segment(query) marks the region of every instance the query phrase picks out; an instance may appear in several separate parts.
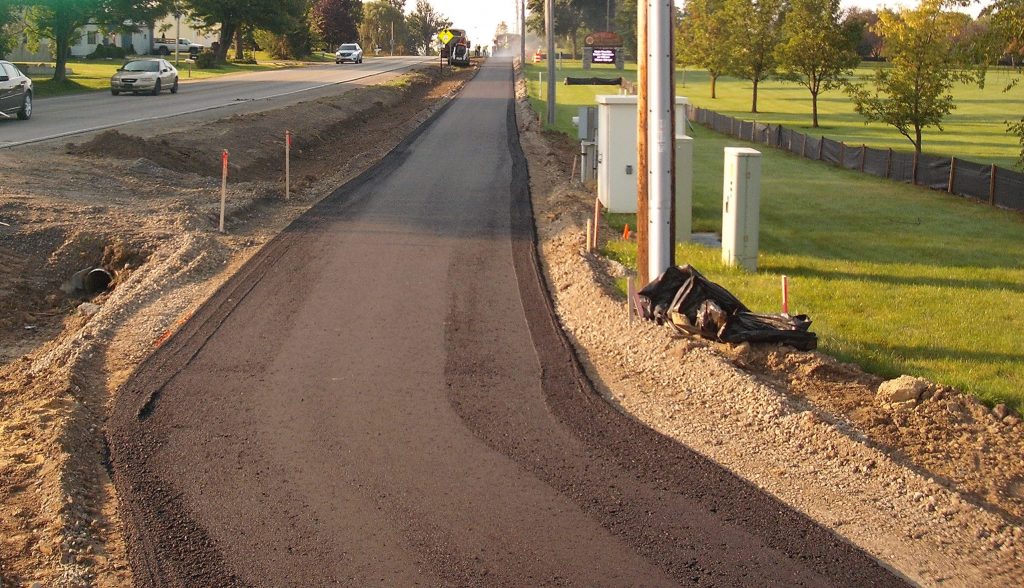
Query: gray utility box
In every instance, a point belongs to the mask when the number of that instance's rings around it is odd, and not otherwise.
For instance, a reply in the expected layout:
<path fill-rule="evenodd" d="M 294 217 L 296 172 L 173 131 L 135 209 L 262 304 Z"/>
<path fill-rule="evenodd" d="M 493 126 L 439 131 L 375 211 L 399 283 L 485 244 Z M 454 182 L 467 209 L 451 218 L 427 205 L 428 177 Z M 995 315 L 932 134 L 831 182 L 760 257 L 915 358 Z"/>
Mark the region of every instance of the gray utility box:
<path fill-rule="evenodd" d="M 600 95 L 596 97 L 598 105 L 597 141 L 598 145 L 598 196 L 602 204 L 612 213 L 636 213 L 637 185 L 636 171 L 637 163 L 637 95 Z M 687 97 L 675 97 L 675 137 L 685 137 Z"/>
<path fill-rule="evenodd" d="M 722 263 L 733 266 L 740 266 L 752 272 L 756 271 L 759 245 L 759 220 L 760 196 L 761 153 L 755 149 L 728 147 L 724 149 L 723 203 L 722 237 Z"/>

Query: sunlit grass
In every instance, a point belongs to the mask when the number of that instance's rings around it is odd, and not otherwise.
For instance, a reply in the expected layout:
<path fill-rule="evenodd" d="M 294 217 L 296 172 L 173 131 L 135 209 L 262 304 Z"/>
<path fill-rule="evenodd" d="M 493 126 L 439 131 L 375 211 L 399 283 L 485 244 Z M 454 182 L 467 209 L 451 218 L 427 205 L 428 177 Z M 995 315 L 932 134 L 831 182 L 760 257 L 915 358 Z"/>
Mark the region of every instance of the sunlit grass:
<path fill-rule="evenodd" d="M 720 76 L 716 89 L 717 99 L 710 99 L 710 78 L 705 71 L 687 70 L 676 72 L 677 95 L 687 97 L 692 104 L 741 119 L 782 125 L 813 136 L 825 136 L 851 145 L 912 151 L 913 145 L 892 127 L 877 123 L 866 125 L 863 118 L 855 112 L 846 94 L 839 90 L 824 91 L 819 98 L 819 129 L 811 128 L 811 96 L 804 87 L 792 82 L 769 80 L 759 84 L 758 114 L 751 114 L 751 84 L 747 81 Z M 1024 84 L 1019 84 L 1008 92 L 1002 91 L 1013 78 L 1021 76 L 1006 68 L 996 68 L 989 71 L 984 89 L 960 83 L 954 90 L 956 108 L 943 124 L 943 131 L 933 127 L 926 129 L 923 138 L 924 152 L 945 157 L 953 156 L 980 163 L 1012 168 L 1019 158 L 1020 146 L 1017 138 L 1007 133 L 1005 121 L 1020 120 L 1024 113 Z M 571 119 L 579 105 L 594 105 L 594 95 L 618 93 L 618 88 L 595 86 L 567 86 L 559 84 L 557 88 L 558 103 L 558 131 L 572 133 Z M 636 81 L 635 64 L 627 64 L 625 72 L 607 66 L 583 71 L 579 61 L 562 61 L 556 77 L 560 82 L 567 76 L 623 77 Z M 546 89 L 538 86 L 538 73 L 546 72 L 544 64 L 528 64 L 526 70 L 532 98 L 541 97 Z M 870 76 L 875 66 L 865 65 L 856 70 L 855 75 L 861 77 Z M 543 108 L 542 101 L 537 100 L 533 106 Z"/>
<path fill-rule="evenodd" d="M 1002 402 L 1024 409 L 1024 354 L 1019 333 L 1024 332 L 1024 216 L 945 194 L 815 163 L 772 149 L 754 146 L 763 153 L 759 272 L 752 274 L 722 265 L 720 249 L 689 243 L 677 246 L 676 262 L 691 264 L 728 289 L 756 312 L 779 312 L 782 274 L 790 277 L 791 312 L 810 314 L 823 351 L 885 377 L 911 373 L 966 390 L 991 403 Z M 751 145 L 696 127 L 694 134 L 694 230 L 720 234 L 723 147 Z M 615 238 L 604 246 L 603 254 L 635 268 L 635 242 Z M 634 215 L 605 215 L 613 235 L 621 235 L 623 224 L 635 225 Z M 559 99 L 577 100 L 580 87 L 560 87 Z"/>

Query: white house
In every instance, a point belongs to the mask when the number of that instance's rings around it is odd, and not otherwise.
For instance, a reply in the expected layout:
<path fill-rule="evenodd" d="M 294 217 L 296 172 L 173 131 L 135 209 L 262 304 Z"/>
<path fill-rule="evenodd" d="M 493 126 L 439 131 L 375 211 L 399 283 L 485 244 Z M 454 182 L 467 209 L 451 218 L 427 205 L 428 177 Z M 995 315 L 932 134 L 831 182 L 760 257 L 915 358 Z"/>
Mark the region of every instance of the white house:
<path fill-rule="evenodd" d="M 108 33 L 104 35 L 95 24 L 88 24 L 79 31 L 81 35 L 77 42 L 70 47 L 71 55 L 75 57 L 84 57 L 94 52 L 99 45 L 112 45 L 124 48 L 130 54 L 149 54 L 152 48 L 153 30 L 146 25 L 140 25 L 130 33 L 124 32 Z"/>

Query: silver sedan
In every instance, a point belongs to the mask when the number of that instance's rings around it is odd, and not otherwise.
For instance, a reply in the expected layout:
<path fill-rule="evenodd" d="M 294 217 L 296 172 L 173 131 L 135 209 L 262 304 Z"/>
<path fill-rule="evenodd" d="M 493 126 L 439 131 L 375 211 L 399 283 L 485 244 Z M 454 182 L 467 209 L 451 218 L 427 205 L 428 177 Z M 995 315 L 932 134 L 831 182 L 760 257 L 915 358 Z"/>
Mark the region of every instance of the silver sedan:
<path fill-rule="evenodd" d="M 136 95 L 143 91 L 157 96 L 162 90 L 167 89 L 173 94 L 178 92 L 178 73 L 175 67 L 167 61 L 162 59 L 140 59 L 127 62 L 111 77 L 111 93 L 115 96 L 122 92 L 131 92 Z"/>

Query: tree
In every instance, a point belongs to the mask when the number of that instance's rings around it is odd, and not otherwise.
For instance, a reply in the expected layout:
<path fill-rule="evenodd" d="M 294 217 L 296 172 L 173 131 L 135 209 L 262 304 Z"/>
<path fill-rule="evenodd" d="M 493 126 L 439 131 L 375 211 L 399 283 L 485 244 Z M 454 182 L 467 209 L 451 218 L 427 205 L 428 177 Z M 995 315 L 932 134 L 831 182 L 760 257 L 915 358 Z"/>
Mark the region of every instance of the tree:
<path fill-rule="evenodd" d="M 183 7 L 208 28 L 219 27 L 219 38 L 214 58 L 219 62 L 226 61 L 227 52 L 233 40 L 237 37 L 240 42 L 247 31 L 262 29 L 273 33 L 282 34 L 293 29 L 301 15 L 305 14 L 305 0 L 186 0 Z M 239 50 L 243 43 L 239 42 Z"/>
<path fill-rule="evenodd" d="M 359 24 L 362 18 L 363 10 L 362 0 L 314 0 L 311 7 L 310 21 L 313 28 L 325 44 L 332 49 L 346 42 L 351 42 L 357 38 Z"/>
<path fill-rule="evenodd" d="M 15 14 L 14 7 L 10 1 L 6 0 L 0 0 L 0 58 L 6 57 L 7 53 L 14 49 L 16 42 L 13 26 L 15 19 Z"/>
<path fill-rule="evenodd" d="M 727 43 L 723 42 L 727 37 L 728 15 L 724 8 L 724 0 L 688 0 L 685 6 L 686 16 L 681 22 L 677 30 L 677 41 L 676 46 L 677 58 L 681 64 L 698 66 L 708 71 L 711 82 L 711 98 L 715 100 L 717 79 L 728 69 L 731 51 Z"/>
<path fill-rule="evenodd" d="M 857 39 L 857 52 L 861 59 L 877 60 L 881 57 L 882 41 L 874 29 L 878 20 L 878 13 L 872 10 L 853 7 L 845 12 L 844 23 L 848 30 L 852 32 Z"/>
<path fill-rule="evenodd" d="M 921 153 L 923 129 L 932 126 L 942 129 L 942 121 L 955 107 L 950 90 L 955 82 L 984 83 L 984 74 L 972 68 L 962 48 L 957 46 L 955 41 L 961 21 L 942 8 L 941 0 L 922 0 L 918 8 L 880 11 L 876 32 L 884 39 L 884 55 L 891 66 L 887 68 L 877 68 L 873 77 L 873 92 L 865 84 L 849 85 L 848 89 L 856 111 L 864 116 L 867 122 L 879 121 L 894 127 L 913 144 L 916 152 Z"/>
<path fill-rule="evenodd" d="M 840 87 L 859 62 L 853 41 L 840 22 L 840 0 L 792 0 L 792 6 L 783 25 L 783 42 L 776 48 L 776 58 L 786 78 L 796 81 L 808 89 L 812 98 L 812 126 L 818 129 L 818 97 L 821 91 Z"/>
<path fill-rule="evenodd" d="M 452 22 L 446 17 L 435 10 L 428 0 L 417 0 L 415 9 L 407 18 L 410 41 L 418 54 L 427 55 L 431 54 L 431 49 L 438 32 L 451 26 Z"/>
<path fill-rule="evenodd" d="M 758 88 L 759 82 L 764 80 L 774 73 L 777 63 L 775 57 L 775 49 L 782 39 L 782 28 L 788 8 L 787 0 L 726 0 L 725 4 L 728 15 L 728 37 L 726 42 L 732 49 L 727 72 L 753 83 L 751 113 L 757 113 Z"/>
<path fill-rule="evenodd" d="M 616 5 L 616 10 L 613 23 L 615 31 L 621 36 L 624 44 L 624 48 L 635 60 L 637 56 L 637 27 L 638 29 L 637 17 L 638 11 L 637 0 L 617 0 Z"/>
<path fill-rule="evenodd" d="M 1007 55 L 1019 57 L 1024 54 L 1024 0 L 997 0 L 987 9 L 987 13 L 991 18 L 989 32 L 993 40 L 992 45 L 997 48 L 998 58 Z M 1024 168 L 1024 116 L 1018 121 L 1006 121 L 1008 132 L 1017 136 L 1021 148 L 1017 164 L 1019 168 Z M 1009 90 L 1019 82 L 1019 78 L 1011 81 L 1004 90 Z M 1019 73 L 1022 67 L 1020 59 L 1012 60 Z"/>
<path fill-rule="evenodd" d="M 101 0 L 31 0 L 31 5 L 25 10 L 26 22 L 26 31 L 30 37 L 37 40 L 44 38 L 52 41 L 55 55 L 55 71 L 52 79 L 56 82 L 66 82 L 66 66 L 72 44 L 80 35 L 79 30 L 102 12 Z"/>
<path fill-rule="evenodd" d="M 403 53 L 408 36 L 404 14 L 394 4 L 394 0 L 378 0 L 364 4 L 363 17 L 359 29 L 359 35 L 365 49 L 373 51 L 377 46 L 399 54 Z"/>

